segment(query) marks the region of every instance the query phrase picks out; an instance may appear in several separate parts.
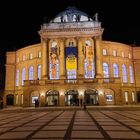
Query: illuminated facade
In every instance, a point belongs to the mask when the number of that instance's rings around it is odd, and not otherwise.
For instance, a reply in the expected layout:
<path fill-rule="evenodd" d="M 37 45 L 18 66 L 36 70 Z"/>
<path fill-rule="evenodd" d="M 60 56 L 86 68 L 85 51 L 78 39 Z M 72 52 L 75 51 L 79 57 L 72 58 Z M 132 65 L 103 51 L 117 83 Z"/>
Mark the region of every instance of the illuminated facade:
<path fill-rule="evenodd" d="M 6 77 L 4 103 L 5 105 L 30 106 L 34 106 L 35 99 L 39 99 L 40 106 L 77 106 L 84 102 L 88 105 L 110 105 L 133 104 L 140 102 L 140 75 L 138 72 L 140 68 L 140 47 L 134 47 L 120 43 L 107 41 L 102 40 L 103 29 L 100 22 L 98 20 L 98 16 L 96 13 L 94 19 L 90 18 L 86 13 L 80 11 L 73 7 L 70 7 L 56 16 L 52 21 L 43 24 L 39 33 L 41 40 L 40 44 L 31 45 L 13 52 L 7 52 L 6 71 Z"/>

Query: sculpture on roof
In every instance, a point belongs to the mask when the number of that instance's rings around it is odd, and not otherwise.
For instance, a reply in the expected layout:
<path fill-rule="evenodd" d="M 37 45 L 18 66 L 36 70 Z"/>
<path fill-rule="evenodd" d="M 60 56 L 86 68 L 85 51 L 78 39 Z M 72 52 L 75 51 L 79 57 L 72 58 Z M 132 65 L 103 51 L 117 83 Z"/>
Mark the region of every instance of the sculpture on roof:
<path fill-rule="evenodd" d="M 98 22 L 98 13 L 95 13 L 94 17 L 96 22 L 97 20 Z"/>

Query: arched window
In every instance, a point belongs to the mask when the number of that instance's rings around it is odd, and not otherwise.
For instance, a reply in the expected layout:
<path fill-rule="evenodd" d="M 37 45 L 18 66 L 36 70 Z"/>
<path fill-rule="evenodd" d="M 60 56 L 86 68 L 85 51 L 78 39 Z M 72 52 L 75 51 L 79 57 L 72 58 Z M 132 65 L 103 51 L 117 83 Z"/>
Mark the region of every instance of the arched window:
<path fill-rule="evenodd" d="M 122 68 L 122 79 L 124 83 L 127 83 L 127 74 L 126 67 L 123 63 Z"/>
<path fill-rule="evenodd" d="M 50 79 L 59 79 L 59 63 L 57 49 L 58 49 L 57 46 L 57 42 L 52 42 L 51 46 L 50 61 Z"/>
<path fill-rule="evenodd" d="M 103 70 L 104 78 L 109 78 L 109 65 L 107 63 L 103 63 Z M 107 82 L 109 82 L 109 79 L 105 79 L 104 81 Z"/>
<path fill-rule="evenodd" d="M 132 66 L 129 66 L 130 79 L 130 83 L 134 83 L 133 71 Z"/>
<path fill-rule="evenodd" d="M 38 68 L 38 79 L 41 79 L 41 65 L 39 63 Z"/>
<path fill-rule="evenodd" d="M 16 86 L 19 86 L 19 70 L 16 70 Z"/>
<path fill-rule="evenodd" d="M 84 66 L 85 76 L 84 74 L 85 78 L 94 78 L 95 73 L 94 70 L 95 69 L 94 66 L 93 57 L 94 57 L 93 53 L 94 49 L 93 51 L 93 46 L 91 45 L 91 41 L 90 40 L 86 40 L 85 43 L 85 55 Z"/>
<path fill-rule="evenodd" d="M 25 68 L 23 68 L 22 71 L 22 85 L 24 85 L 25 76 L 26 72 Z"/>
<path fill-rule="evenodd" d="M 33 80 L 34 76 L 34 71 L 33 66 L 30 66 L 29 69 L 29 80 Z"/>
<path fill-rule="evenodd" d="M 117 64 L 113 64 L 113 73 L 114 77 L 119 77 L 118 65 Z"/>

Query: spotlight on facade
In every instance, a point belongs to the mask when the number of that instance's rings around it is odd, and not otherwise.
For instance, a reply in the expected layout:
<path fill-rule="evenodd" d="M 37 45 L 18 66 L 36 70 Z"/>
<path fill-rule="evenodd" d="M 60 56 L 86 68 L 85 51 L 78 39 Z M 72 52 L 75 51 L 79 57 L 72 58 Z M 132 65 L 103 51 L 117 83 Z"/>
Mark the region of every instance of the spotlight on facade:
<path fill-rule="evenodd" d="M 102 96 L 103 96 L 103 91 L 101 90 L 99 90 L 99 95 Z"/>
<path fill-rule="evenodd" d="M 83 96 L 84 94 L 84 92 L 82 91 L 80 91 L 80 96 Z"/>
<path fill-rule="evenodd" d="M 45 95 L 46 94 L 42 92 L 40 95 L 42 96 L 40 97 L 44 97 Z"/>
<path fill-rule="evenodd" d="M 63 92 L 60 92 L 60 96 L 63 96 L 64 95 Z"/>

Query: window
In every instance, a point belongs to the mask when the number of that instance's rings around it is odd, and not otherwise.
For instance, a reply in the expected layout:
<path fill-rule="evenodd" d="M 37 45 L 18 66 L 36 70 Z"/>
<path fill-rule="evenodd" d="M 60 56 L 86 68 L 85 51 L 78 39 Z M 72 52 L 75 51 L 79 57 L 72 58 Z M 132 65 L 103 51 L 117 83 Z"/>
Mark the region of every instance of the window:
<path fill-rule="evenodd" d="M 19 86 L 19 70 L 17 70 L 16 73 L 16 86 Z"/>
<path fill-rule="evenodd" d="M 38 58 L 41 58 L 41 51 L 38 51 Z"/>
<path fill-rule="evenodd" d="M 29 80 L 33 80 L 34 72 L 33 66 L 30 66 L 29 69 Z"/>
<path fill-rule="evenodd" d="M 50 60 L 50 64 L 49 68 L 50 72 L 50 79 L 59 79 L 59 63 L 57 51 L 58 47 L 57 49 L 57 42 L 52 42 L 51 47 Z"/>
<path fill-rule="evenodd" d="M 41 65 L 38 65 L 38 79 L 41 79 Z"/>
<path fill-rule="evenodd" d="M 122 56 L 124 59 L 124 52 L 122 52 Z"/>
<path fill-rule="evenodd" d="M 135 94 L 136 93 L 132 92 L 132 101 L 135 102 Z"/>
<path fill-rule="evenodd" d="M 85 78 L 94 78 L 95 73 L 94 70 L 94 65 L 93 61 L 89 61 L 85 59 L 84 67 L 85 71 Z"/>
<path fill-rule="evenodd" d="M 126 103 L 128 103 L 128 92 L 124 92 L 125 100 Z"/>
<path fill-rule="evenodd" d="M 29 57 L 30 60 L 33 59 L 33 54 L 31 53 L 30 52 Z"/>
<path fill-rule="evenodd" d="M 109 78 L 109 67 L 107 63 L 103 63 L 103 70 L 104 78 Z M 109 79 L 106 79 L 103 81 L 108 82 L 109 82 Z"/>
<path fill-rule="evenodd" d="M 85 43 L 85 53 L 86 51 L 85 55 L 84 66 L 85 75 L 84 73 L 85 78 L 94 78 L 94 72 L 95 74 L 94 69 L 94 65 L 93 60 L 94 54 L 93 56 L 94 49 L 93 51 L 93 46 L 91 46 L 91 41 L 90 40 L 86 40 Z"/>
<path fill-rule="evenodd" d="M 24 85 L 25 76 L 26 72 L 24 67 L 22 70 L 22 85 Z"/>
<path fill-rule="evenodd" d="M 105 49 L 103 49 L 103 55 L 107 55 L 107 50 Z"/>
<path fill-rule="evenodd" d="M 118 66 L 117 64 L 113 64 L 113 71 L 114 77 L 119 77 L 119 73 Z"/>
<path fill-rule="evenodd" d="M 127 83 L 127 76 L 126 67 L 123 63 L 122 68 L 122 78 L 124 83 Z"/>
<path fill-rule="evenodd" d="M 113 50 L 113 56 L 117 56 L 117 51 L 115 50 Z"/>
<path fill-rule="evenodd" d="M 22 59 L 24 60 L 22 61 L 25 61 L 26 57 L 24 54 Z"/>
<path fill-rule="evenodd" d="M 134 83 L 133 71 L 132 66 L 129 66 L 130 79 L 130 83 Z"/>

